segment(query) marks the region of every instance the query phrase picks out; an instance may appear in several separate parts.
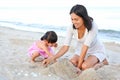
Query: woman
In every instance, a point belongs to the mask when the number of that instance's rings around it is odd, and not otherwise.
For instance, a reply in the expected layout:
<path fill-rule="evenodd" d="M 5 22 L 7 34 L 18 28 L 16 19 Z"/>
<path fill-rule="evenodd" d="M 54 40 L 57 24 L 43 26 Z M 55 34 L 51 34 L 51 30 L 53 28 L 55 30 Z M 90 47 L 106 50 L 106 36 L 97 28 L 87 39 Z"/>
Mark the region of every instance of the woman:
<path fill-rule="evenodd" d="M 68 50 L 70 46 L 72 39 L 73 35 L 75 39 L 77 44 L 76 47 L 75 55 L 69 60 L 74 64 L 74 65 L 80 69 L 84 70 L 88 68 L 94 67 L 96 69 L 101 66 L 108 64 L 108 62 L 106 58 L 104 47 L 103 45 L 99 40 L 97 34 L 98 36 L 98 30 L 97 26 L 92 18 L 88 16 L 88 14 L 86 8 L 82 5 L 77 5 L 73 6 L 70 12 L 71 20 L 73 25 L 71 25 L 73 26 L 68 28 L 66 38 L 63 46 L 62 47 L 55 56 L 52 57 L 43 61 L 44 64 L 48 64 L 53 61 L 65 54 Z"/>

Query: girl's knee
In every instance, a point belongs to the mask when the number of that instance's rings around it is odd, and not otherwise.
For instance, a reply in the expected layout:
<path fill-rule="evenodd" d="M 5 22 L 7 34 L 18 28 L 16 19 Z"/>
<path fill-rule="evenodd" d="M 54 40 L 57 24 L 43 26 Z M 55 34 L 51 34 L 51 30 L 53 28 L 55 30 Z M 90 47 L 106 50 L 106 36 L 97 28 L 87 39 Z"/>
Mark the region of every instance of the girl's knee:
<path fill-rule="evenodd" d="M 41 55 L 37 52 L 35 52 L 31 55 L 34 56 L 38 56 Z"/>
<path fill-rule="evenodd" d="M 31 57 L 33 58 L 31 59 L 34 59 L 39 56 L 41 56 L 38 54 L 40 53 L 34 52 Z"/>

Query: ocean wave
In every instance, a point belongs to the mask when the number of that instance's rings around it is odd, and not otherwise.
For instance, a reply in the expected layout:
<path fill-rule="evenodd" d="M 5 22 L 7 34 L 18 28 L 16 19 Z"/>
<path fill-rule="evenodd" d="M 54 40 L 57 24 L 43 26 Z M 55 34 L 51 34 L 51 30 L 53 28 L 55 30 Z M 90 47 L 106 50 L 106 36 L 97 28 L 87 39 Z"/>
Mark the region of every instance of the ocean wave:
<path fill-rule="evenodd" d="M 120 38 L 120 31 L 111 30 L 107 29 L 109 30 L 100 29 L 99 31 L 100 33 L 105 35 L 108 36 L 113 37 Z"/>
<path fill-rule="evenodd" d="M 26 31 L 39 32 L 43 32 L 44 33 L 49 30 L 53 30 L 57 32 L 56 33 L 60 36 L 64 36 L 63 37 L 65 36 L 67 26 L 57 26 L 44 24 L 32 23 L 28 24 L 28 23 L 19 22 L 9 21 L 0 21 L 0 26 L 2 26 L 16 29 Z M 115 42 L 120 43 L 120 37 L 119 33 L 120 35 L 120 31 L 113 30 L 109 29 L 99 29 L 99 33 L 101 33 L 99 35 L 100 39 L 101 39 L 105 42 Z"/>

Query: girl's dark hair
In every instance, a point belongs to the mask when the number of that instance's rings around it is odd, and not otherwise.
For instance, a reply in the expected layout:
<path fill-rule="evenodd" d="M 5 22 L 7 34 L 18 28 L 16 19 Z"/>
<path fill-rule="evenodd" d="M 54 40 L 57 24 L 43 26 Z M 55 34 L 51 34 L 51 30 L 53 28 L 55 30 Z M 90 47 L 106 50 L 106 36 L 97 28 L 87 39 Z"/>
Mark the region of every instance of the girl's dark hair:
<path fill-rule="evenodd" d="M 88 16 L 87 9 L 82 5 L 78 5 L 78 4 L 74 6 L 71 8 L 70 14 L 74 13 L 79 16 L 83 18 L 85 27 L 89 30 L 87 31 L 91 30 L 92 26 L 92 24 L 93 18 Z M 76 29 L 74 25 L 73 24 L 73 28 Z"/>
<path fill-rule="evenodd" d="M 57 34 L 53 31 L 47 31 L 41 38 L 41 40 L 47 40 L 49 44 L 50 43 L 54 43 L 57 42 L 58 36 L 57 38 Z"/>

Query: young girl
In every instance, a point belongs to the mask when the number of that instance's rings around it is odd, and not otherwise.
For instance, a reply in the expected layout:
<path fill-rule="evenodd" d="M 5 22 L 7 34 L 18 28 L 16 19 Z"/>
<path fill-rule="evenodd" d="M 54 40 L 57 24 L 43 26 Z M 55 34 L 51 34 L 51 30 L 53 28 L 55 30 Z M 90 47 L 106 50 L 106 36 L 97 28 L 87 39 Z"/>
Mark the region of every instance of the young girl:
<path fill-rule="evenodd" d="M 28 50 L 29 55 L 31 58 L 31 62 L 35 62 L 35 59 L 40 56 L 44 57 L 42 58 L 47 58 L 53 56 L 53 52 L 52 47 L 57 47 L 57 43 L 56 43 L 58 38 L 56 33 L 53 31 L 49 31 L 45 33 L 41 38 L 41 40 L 39 40 L 33 43 L 32 47 L 31 45 L 30 48 Z"/>

